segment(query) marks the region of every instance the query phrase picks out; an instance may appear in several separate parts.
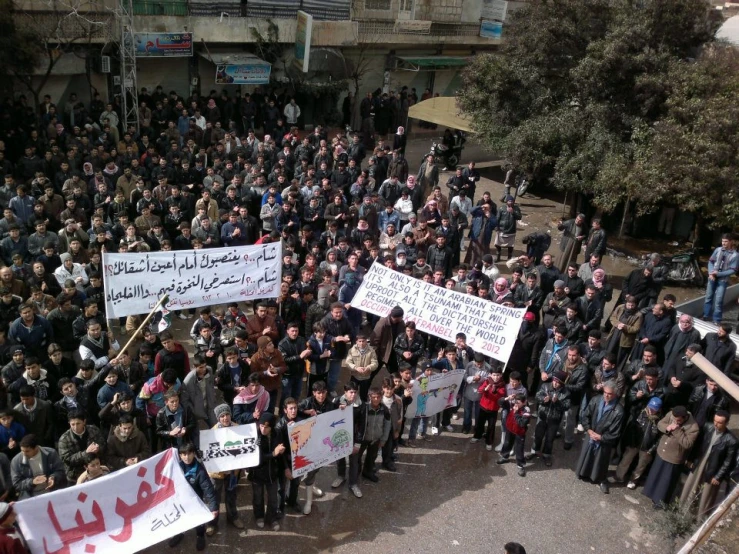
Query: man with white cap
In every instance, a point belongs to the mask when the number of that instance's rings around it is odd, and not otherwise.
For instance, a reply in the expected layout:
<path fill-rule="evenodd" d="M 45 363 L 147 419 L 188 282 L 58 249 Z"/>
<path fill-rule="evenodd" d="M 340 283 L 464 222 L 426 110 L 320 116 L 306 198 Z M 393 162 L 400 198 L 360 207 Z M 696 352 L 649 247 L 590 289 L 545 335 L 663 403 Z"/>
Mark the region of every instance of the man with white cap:
<path fill-rule="evenodd" d="M 54 274 L 60 286 L 63 287 L 66 280 L 70 279 L 74 281 L 77 288 L 83 292 L 89 281 L 88 276 L 82 264 L 72 262 L 72 255 L 67 252 L 60 255 L 62 265 L 55 270 Z"/>
<path fill-rule="evenodd" d="M 237 529 L 244 529 L 244 524 L 239 518 L 236 500 L 237 498 L 237 486 L 241 472 L 241 470 L 233 470 L 233 471 L 209 473 L 210 478 L 213 481 L 217 505 L 220 506 L 222 492 L 225 492 L 225 501 L 227 521 Z M 211 429 L 217 429 L 226 427 L 237 426 L 231 419 L 232 414 L 230 406 L 224 403 L 217 406 L 214 410 L 217 422 Z M 217 531 L 218 527 L 219 516 L 216 516 L 214 520 L 206 526 L 206 536 L 212 536 Z"/>

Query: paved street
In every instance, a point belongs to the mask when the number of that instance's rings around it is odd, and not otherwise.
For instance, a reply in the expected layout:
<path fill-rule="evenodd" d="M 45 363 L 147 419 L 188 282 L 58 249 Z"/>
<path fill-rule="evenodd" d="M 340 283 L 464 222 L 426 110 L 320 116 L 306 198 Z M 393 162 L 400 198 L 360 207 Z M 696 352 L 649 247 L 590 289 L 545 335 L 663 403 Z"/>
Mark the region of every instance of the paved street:
<path fill-rule="evenodd" d="M 646 552 L 664 552 L 658 538 L 650 537 L 639 524 L 648 520 L 653 513 L 648 501 L 637 492 L 614 486 L 609 496 L 603 495 L 596 486 L 576 481 L 573 470 L 579 451 L 579 440 L 573 450 L 564 453 L 560 439 L 555 443 L 554 466 L 546 469 L 540 461 L 529 464 L 526 478 L 517 477 L 515 464 L 496 466 L 497 453 L 486 451 L 482 443 L 470 444 L 468 435 L 461 435 L 461 420 L 454 423 L 455 433 L 445 433 L 417 449 L 401 448 L 397 474 L 381 471 L 379 484 L 362 484 L 363 498 L 357 499 L 344 487 L 333 492 L 329 485 L 336 475 L 334 466 L 323 468 L 316 483 L 327 494 L 315 502 L 311 516 L 288 514 L 277 533 L 257 529 L 251 514 L 251 488 L 244 479 L 239 488 L 239 505 L 247 530 L 239 533 L 222 520 L 220 532 L 208 540 L 208 552 L 254 553 L 313 552 L 354 553 L 366 548 L 379 553 L 474 553 L 501 552 L 503 543 L 513 540 L 522 542 L 530 553 L 555 554 Z M 534 197 L 523 202 L 524 220 L 532 227 L 543 228 L 561 213 L 561 204 L 548 198 Z M 409 141 L 408 156 L 412 172 L 430 144 L 430 139 Z M 194 531 L 190 531 L 179 547 L 171 550 L 164 544 L 148 549 L 150 553 L 166 551 L 181 553 L 194 552 Z M 469 142 L 462 161 L 491 159 Z M 175 319 L 174 326 L 178 336 L 187 341 L 187 331 L 192 322 Z M 500 184 L 484 178 L 482 190 L 491 190 L 495 197 L 500 194 Z"/>

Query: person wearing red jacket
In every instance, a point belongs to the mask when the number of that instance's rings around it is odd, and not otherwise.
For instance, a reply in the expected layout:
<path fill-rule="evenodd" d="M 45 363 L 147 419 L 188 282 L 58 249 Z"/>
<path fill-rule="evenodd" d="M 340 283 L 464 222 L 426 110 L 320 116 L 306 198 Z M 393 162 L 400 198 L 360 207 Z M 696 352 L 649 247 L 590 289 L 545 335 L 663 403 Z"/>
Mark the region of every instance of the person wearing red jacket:
<path fill-rule="evenodd" d="M 480 413 L 476 420 L 474 434 L 470 443 L 477 443 L 482 437 L 487 422 L 487 430 L 484 434 L 486 447 L 487 451 L 492 451 L 494 442 L 495 427 L 498 415 L 499 405 L 499 400 L 506 396 L 506 391 L 505 384 L 502 377 L 502 371 L 500 367 L 496 366 L 479 386 L 477 391 L 480 395 Z"/>
<path fill-rule="evenodd" d="M 507 400 L 499 400 L 499 404 L 503 407 L 509 409 L 505 424 L 507 430 L 505 443 L 502 450 L 502 455 L 496 462 L 498 465 L 507 463 L 509 459 L 511 448 L 515 446 L 515 452 L 518 469 L 518 475 L 522 477 L 526 476 L 524 449 L 525 438 L 530 420 L 531 414 L 527 404 L 527 397 L 523 394 L 517 394 L 515 398 L 512 402 Z"/>
<path fill-rule="evenodd" d="M 0 554 L 27 554 L 27 550 L 25 540 L 22 536 L 16 522 L 16 514 L 13 508 L 13 503 L 0 502 Z"/>

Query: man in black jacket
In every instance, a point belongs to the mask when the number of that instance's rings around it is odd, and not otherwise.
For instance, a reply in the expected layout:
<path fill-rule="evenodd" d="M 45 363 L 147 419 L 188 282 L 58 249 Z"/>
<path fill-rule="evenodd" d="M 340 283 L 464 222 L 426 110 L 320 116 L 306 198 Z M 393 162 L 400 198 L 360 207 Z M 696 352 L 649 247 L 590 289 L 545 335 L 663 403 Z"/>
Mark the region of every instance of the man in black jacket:
<path fill-rule="evenodd" d="M 360 470 L 363 477 L 375 483 L 379 481 L 374 465 L 378 452 L 384 445 L 388 438 L 391 431 L 391 425 L 390 412 L 382 402 L 382 391 L 377 387 L 372 387 L 368 394 L 369 401 L 360 407 L 357 420 L 355 424 L 354 446 L 357 451 L 357 462 L 354 468 L 355 474 L 349 480 L 356 483 Z M 366 452 L 364 463 L 362 463 L 362 456 Z"/>
<path fill-rule="evenodd" d="M 272 432 L 275 416 L 271 413 L 267 412 L 260 415 L 259 422 L 259 441 L 260 461 L 259 465 L 250 471 L 250 479 L 252 483 L 252 505 L 257 527 L 262 528 L 266 525 L 271 526 L 273 531 L 280 531 L 280 526 L 277 518 L 278 500 L 278 486 L 280 474 L 284 472 L 284 458 L 285 446 L 280 441 L 278 436 Z M 266 515 L 265 512 L 265 491 L 267 496 L 266 501 Z"/>
<path fill-rule="evenodd" d="M 282 394 L 283 398 L 290 398 L 299 399 L 302 392 L 302 379 L 305 372 L 305 361 L 311 353 L 311 350 L 307 347 L 305 338 L 299 335 L 299 323 L 297 321 L 288 323 L 286 335 L 278 344 L 278 348 L 282 355 L 287 367 L 286 371 L 282 377 Z"/>
<path fill-rule="evenodd" d="M 701 428 L 707 423 L 711 422 L 716 412 L 720 410 L 729 410 L 729 402 L 727 396 L 714 380 L 707 376 L 705 384 L 696 386 L 693 390 L 689 399 L 689 410 Z"/>
<path fill-rule="evenodd" d="M 507 381 L 509 376 L 512 371 L 518 371 L 525 375 L 529 370 L 538 368 L 538 364 L 542 349 L 547 339 L 545 332 L 536 322 L 536 314 L 527 311 L 524 315 L 524 319 L 513 347 L 511 355 L 504 374 L 504 380 Z"/>
<path fill-rule="evenodd" d="M 702 430 L 702 439 L 694 450 L 694 454 L 687 465 L 693 470 L 686 481 L 680 499 L 680 506 L 693 506 L 695 497 L 699 496 L 697 516 L 700 520 L 706 517 L 716 506 L 718 493 L 722 483 L 727 480 L 736 455 L 738 443 L 737 438 L 726 428 L 731 414 L 727 411 L 719 409 L 714 416 L 712 423 L 706 423 Z"/>
<path fill-rule="evenodd" d="M 322 322 L 326 330 L 326 334 L 333 338 L 334 347 L 331 350 L 331 356 L 329 364 L 328 383 L 328 389 L 331 394 L 335 394 L 342 363 L 346 357 L 349 349 L 356 339 L 356 335 L 353 327 L 346 316 L 343 303 L 337 302 L 332 304 L 330 313 L 325 316 Z"/>
<path fill-rule="evenodd" d="M 706 359 L 712 363 L 725 374 L 729 376 L 732 370 L 736 354 L 736 346 L 730 338 L 732 327 L 728 322 L 721 322 L 716 333 L 707 333 L 701 342 Z"/>
<path fill-rule="evenodd" d="M 451 271 L 453 255 L 451 248 L 446 246 L 446 237 L 442 231 L 437 230 L 435 238 L 436 244 L 429 247 L 427 251 L 426 261 L 433 271 L 443 271 L 445 279 L 451 275 Z"/>

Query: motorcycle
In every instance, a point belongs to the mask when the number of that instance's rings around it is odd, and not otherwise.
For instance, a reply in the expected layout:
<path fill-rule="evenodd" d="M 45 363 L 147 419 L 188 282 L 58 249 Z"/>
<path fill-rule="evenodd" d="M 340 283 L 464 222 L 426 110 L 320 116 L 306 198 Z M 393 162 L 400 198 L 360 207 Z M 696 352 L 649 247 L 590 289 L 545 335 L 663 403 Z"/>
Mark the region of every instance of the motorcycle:
<path fill-rule="evenodd" d="M 705 284 L 705 278 L 701 270 L 698 260 L 698 252 L 694 247 L 690 249 L 677 253 L 672 256 L 663 256 L 659 265 L 664 271 L 665 278 L 668 283 L 675 285 L 701 287 Z M 645 256 L 645 263 L 648 262 L 648 256 Z"/>
<path fill-rule="evenodd" d="M 457 166 L 461 159 L 461 154 L 466 140 L 462 131 L 457 131 L 454 137 L 455 143 L 451 148 L 440 142 L 433 141 L 430 150 L 423 158 L 424 160 L 431 154 L 434 158 L 434 162 L 442 164 L 446 168 L 453 168 Z"/>

